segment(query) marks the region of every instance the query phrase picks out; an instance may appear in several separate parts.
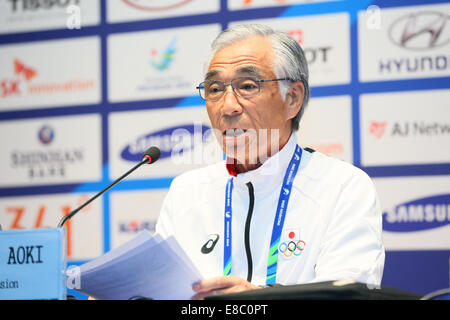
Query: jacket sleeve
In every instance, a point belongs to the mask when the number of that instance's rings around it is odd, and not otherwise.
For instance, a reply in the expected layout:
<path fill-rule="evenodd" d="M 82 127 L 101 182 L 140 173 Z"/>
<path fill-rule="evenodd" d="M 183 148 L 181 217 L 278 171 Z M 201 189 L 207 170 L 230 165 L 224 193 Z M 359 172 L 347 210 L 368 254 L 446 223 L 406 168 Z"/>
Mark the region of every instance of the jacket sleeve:
<path fill-rule="evenodd" d="M 382 241 L 382 214 L 380 205 L 374 185 L 370 178 L 358 168 L 356 174 L 342 186 L 334 206 L 329 209 L 328 225 L 321 246 L 315 269 L 316 276 L 314 282 L 338 280 L 352 280 L 380 287 L 384 267 L 385 253 Z"/>

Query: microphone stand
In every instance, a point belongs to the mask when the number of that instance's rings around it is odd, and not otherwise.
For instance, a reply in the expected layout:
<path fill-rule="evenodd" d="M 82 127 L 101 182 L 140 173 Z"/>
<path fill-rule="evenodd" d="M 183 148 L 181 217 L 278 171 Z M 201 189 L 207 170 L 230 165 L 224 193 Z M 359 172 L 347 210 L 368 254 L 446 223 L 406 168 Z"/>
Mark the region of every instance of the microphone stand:
<path fill-rule="evenodd" d="M 147 155 L 145 155 L 142 161 L 136 165 L 108 186 L 91 198 L 79 207 L 72 211 L 61 219 L 58 225 L 58 228 L 62 227 L 67 220 L 68 220 L 98 197 L 107 191 L 127 176 L 138 168 L 144 164 L 149 163 L 151 163 L 151 157 Z"/>

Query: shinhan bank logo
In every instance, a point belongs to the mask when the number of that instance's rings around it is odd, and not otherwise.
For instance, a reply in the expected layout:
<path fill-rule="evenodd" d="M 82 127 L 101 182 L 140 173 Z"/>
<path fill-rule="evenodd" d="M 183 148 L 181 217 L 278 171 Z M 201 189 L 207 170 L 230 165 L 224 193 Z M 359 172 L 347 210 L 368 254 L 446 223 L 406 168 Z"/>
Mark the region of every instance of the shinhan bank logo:
<path fill-rule="evenodd" d="M 157 49 L 153 49 L 151 52 L 152 58 L 151 62 L 151 66 L 157 70 L 162 71 L 167 70 L 170 66 L 173 60 L 175 52 L 175 45 L 177 41 L 177 37 L 175 36 L 171 41 L 164 51 L 165 52 L 159 53 Z"/>

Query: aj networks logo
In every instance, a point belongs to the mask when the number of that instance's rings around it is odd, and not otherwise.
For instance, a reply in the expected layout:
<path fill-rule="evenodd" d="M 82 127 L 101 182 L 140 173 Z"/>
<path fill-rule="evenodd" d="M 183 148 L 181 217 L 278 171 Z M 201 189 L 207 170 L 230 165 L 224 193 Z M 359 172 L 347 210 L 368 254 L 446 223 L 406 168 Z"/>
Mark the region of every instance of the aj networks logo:
<path fill-rule="evenodd" d="M 162 11 L 171 10 L 176 8 L 181 7 L 193 1 L 191 0 L 121 0 L 126 4 L 136 9 L 148 11 Z"/>
<path fill-rule="evenodd" d="M 398 232 L 405 232 L 418 231 L 441 227 L 450 223 L 450 194 L 444 194 L 414 200 L 400 204 L 383 213 L 383 229 L 387 231 Z"/>
<path fill-rule="evenodd" d="M 392 137 L 407 137 L 414 136 L 429 137 L 446 136 L 450 136 L 450 123 L 444 123 L 435 121 L 431 122 L 419 121 L 398 121 L 390 123 L 386 121 L 370 121 L 369 126 L 369 133 L 373 136 L 378 140 L 382 139 L 382 138 L 387 136 Z"/>
<path fill-rule="evenodd" d="M 175 46 L 177 41 L 177 37 L 175 36 L 161 54 L 156 48 L 152 49 L 150 53 L 152 58 L 150 62 L 151 66 L 157 70 L 162 71 L 166 70 L 169 68 L 173 61 L 175 52 L 176 52 Z"/>
<path fill-rule="evenodd" d="M 378 139 L 382 138 L 384 136 L 387 124 L 386 120 L 381 122 L 377 121 L 371 121 L 369 127 L 369 133 L 374 136 Z"/>

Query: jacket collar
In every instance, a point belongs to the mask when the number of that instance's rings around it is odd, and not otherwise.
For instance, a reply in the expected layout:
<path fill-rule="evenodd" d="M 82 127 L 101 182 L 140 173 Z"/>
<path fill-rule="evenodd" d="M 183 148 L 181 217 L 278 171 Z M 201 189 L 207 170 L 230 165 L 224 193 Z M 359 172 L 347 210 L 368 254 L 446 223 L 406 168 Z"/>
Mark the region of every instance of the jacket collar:
<path fill-rule="evenodd" d="M 257 169 L 235 175 L 235 171 L 233 171 L 233 166 L 227 166 L 228 174 L 234 176 L 233 184 L 236 189 L 243 189 L 247 190 L 246 183 L 251 182 L 253 185 L 255 194 L 258 193 L 273 192 L 275 186 L 281 185 L 286 171 L 291 159 L 297 145 L 297 138 L 295 133 L 292 133 L 286 145 L 278 152 L 265 161 L 263 165 Z"/>

